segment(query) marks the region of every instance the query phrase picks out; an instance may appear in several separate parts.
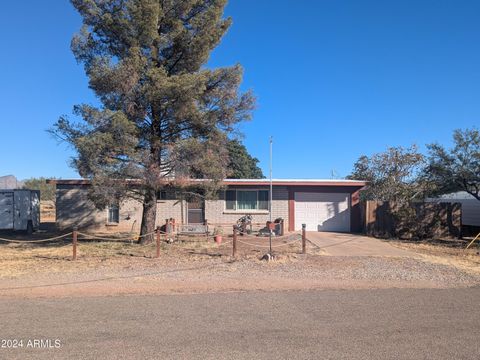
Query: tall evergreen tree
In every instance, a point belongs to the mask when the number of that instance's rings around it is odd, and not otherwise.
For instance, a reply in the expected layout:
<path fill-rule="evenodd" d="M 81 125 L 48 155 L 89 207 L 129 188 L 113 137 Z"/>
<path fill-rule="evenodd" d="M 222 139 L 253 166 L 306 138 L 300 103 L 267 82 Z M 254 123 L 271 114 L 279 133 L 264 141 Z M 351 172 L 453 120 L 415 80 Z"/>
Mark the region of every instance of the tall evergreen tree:
<path fill-rule="evenodd" d="M 228 170 L 229 170 L 227 178 L 252 179 L 257 179 L 264 178 L 263 172 L 257 165 L 259 161 L 258 159 L 251 156 L 248 152 L 246 148 L 239 140 L 233 139 L 228 142 L 227 147 L 229 157 Z"/>
<path fill-rule="evenodd" d="M 217 46 L 230 25 L 232 20 L 222 18 L 226 0 L 71 0 L 83 19 L 83 25 L 79 33 L 72 39 L 72 49 L 77 60 L 84 64 L 90 87 L 100 99 L 102 106 L 79 105 L 74 107 L 74 113 L 83 119 L 79 122 L 72 122 L 66 117 L 60 117 L 52 131 L 73 145 L 78 154 L 72 161 L 81 176 L 92 180 L 91 198 L 99 208 L 132 196 L 143 203 L 141 234 L 153 232 L 155 224 L 157 192 L 166 186 L 184 186 L 191 175 L 200 173 L 211 181 L 203 182 L 206 189 L 214 189 L 227 172 L 228 159 L 226 147 L 227 136 L 239 122 L 249 119 L 254 103 L 253 94 L 239 92 L 243 71 L 239 65 L 211 70 L 204 67 L 212 50 Z"/>

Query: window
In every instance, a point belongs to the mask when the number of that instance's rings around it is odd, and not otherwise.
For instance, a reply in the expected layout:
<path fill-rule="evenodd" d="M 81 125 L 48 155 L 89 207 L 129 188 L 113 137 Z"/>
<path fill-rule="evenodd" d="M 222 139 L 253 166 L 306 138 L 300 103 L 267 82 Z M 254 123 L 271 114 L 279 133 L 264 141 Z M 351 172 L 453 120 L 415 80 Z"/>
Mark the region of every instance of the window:
<path fill-rule="evenodd" d="M 164 190 L 157 191 L 157 201 L 173 200 L 177 200 L 178 198 L 177 194 L 174 190 L 168 189 Z"/>
<path fill-rule="evenodd" d="M 108 208 L 108 223 L 119 223 L 119 209 L 118 205 L 110 205 Z"/>
<path fill-rule="evenodd" d="M 158 195 L 157 194 L 157 199 L 162 200 L 167 200 L 167 192 L 165 191 L 160 191 Z"/>
<path fill-rule="evenodd" d="M 266 190 L 227 190 L 225 195 L 226 205 L 227 210 L 249 211 L 262 210 L 269 210 L 269 192 Z"/>

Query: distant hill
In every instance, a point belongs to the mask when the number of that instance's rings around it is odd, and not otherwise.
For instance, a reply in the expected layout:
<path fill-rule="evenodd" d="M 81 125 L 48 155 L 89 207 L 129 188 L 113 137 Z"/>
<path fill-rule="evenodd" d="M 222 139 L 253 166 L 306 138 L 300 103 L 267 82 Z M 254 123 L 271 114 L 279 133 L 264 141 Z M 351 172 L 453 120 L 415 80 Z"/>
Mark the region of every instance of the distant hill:
<path fill-rule="evenodd" d="M 19 189 L 23 187 L 23 182 L 18 180 L 17 179 L 14 175 L 7 175 L 5 176 L 0 176 L 0 189 Z"/>

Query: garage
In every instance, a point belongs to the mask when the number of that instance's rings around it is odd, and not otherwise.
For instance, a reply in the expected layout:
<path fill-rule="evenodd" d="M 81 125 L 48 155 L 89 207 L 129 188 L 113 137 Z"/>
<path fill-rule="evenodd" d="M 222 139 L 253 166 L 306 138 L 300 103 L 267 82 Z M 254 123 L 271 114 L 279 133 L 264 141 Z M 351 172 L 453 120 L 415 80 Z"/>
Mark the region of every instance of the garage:
<path fill-rule="evenodd" d="M 332 193 L 310 192 L 295 192 L 294 198 L 295 200 L 295 230 L 301 230 L 302 224 L 306 224 L 306 231 L 312 231 L 348 232 L 350 232 L 350 193 Z"/>

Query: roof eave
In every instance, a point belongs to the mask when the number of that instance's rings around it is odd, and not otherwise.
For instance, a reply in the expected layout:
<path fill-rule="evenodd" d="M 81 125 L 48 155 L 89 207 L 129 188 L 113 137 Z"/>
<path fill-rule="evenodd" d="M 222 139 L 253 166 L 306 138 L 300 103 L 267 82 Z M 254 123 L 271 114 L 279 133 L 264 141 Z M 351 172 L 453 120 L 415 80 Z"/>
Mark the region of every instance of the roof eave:
<path fill-rule="evenodd" d="M 320 186 L 355 187 L 362 187 L 366 186 L 367 182 L 358 180 L 282 180 L 278 179 L 271 182 L 275 186 Z M 225 179 L 222 183 L 223 185 L 232 186 L 269 186 L 271 181 L 263 179 Z M 90 185 L 92 181 L 84 179 L 47 179 L 47 184 L 62 185 Z"/>

